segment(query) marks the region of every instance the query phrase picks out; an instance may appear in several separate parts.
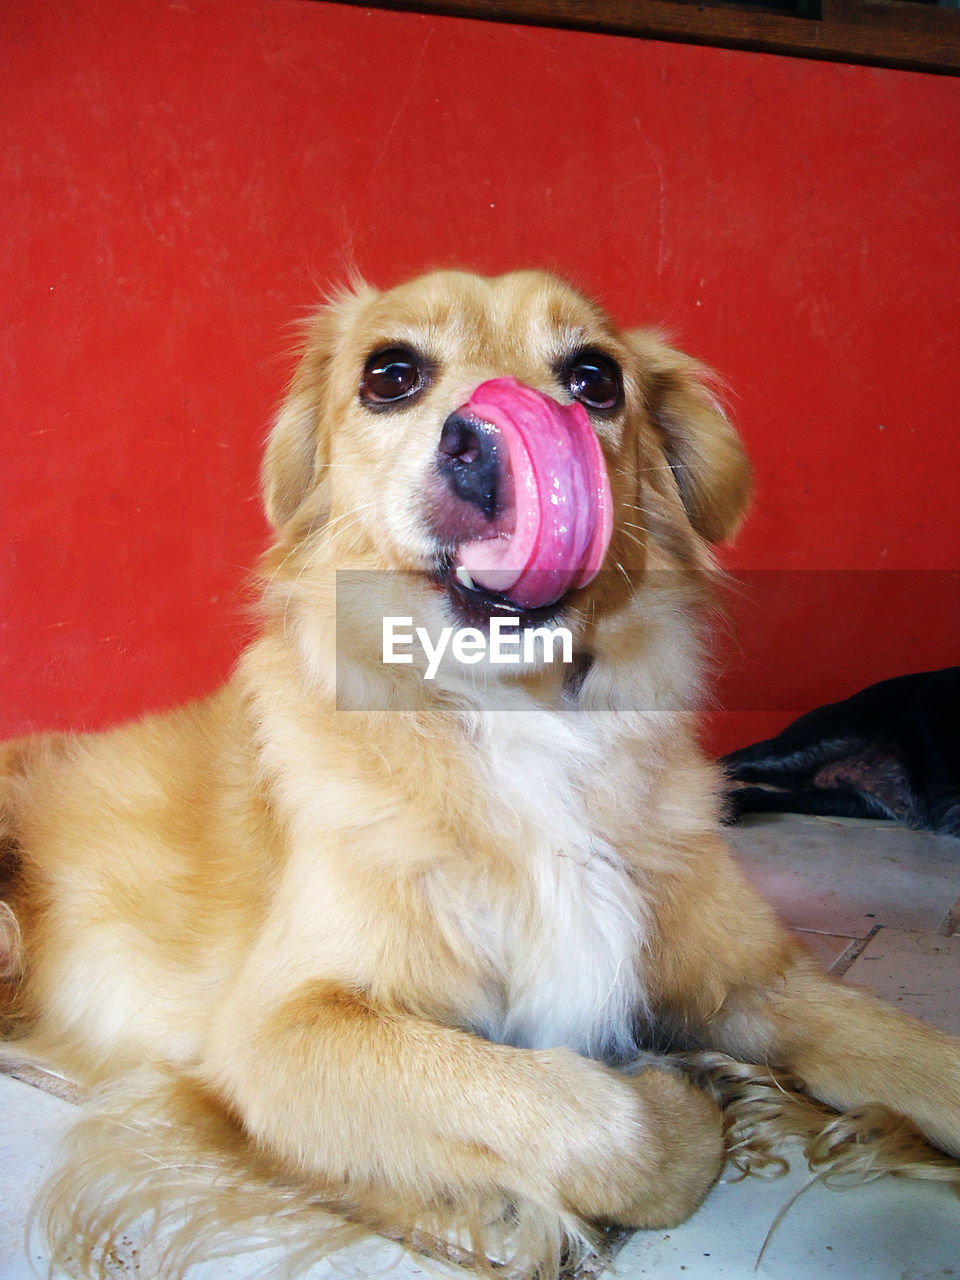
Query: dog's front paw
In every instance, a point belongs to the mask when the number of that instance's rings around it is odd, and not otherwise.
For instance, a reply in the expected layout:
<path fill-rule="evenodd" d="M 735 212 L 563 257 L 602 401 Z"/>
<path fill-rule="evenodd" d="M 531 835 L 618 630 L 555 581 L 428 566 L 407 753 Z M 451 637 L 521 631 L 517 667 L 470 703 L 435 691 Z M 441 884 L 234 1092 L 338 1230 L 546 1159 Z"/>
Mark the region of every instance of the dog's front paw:
<path fill-rule="evenodd" d="M 713 1102 L 686 1079 L 664 1070 L 648 1069 L 635 1076 L 618 1078 L 622 1093 L 616 1116 L 607 1116 L 596 1137 L 593 1152 L 581 1145 L 563 1180 L 560 1191 L 570 1210 L 591 1221 L 637 1228 L 662 1228 L 677 1225 L 696 1210 L 719 1175 L 725 1158 L 721 1114 Z"/>

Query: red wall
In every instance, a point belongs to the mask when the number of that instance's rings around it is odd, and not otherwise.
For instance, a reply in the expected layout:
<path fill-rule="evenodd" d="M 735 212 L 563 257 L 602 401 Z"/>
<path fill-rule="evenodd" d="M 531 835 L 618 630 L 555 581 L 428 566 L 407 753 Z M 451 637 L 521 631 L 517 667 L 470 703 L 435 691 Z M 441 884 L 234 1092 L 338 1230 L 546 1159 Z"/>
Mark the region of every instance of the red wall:
<path fill-rule="evenodd" d="M 727 746 L 784 723 L 790 714 L 888 673 L 958 662 L 960 316 L 960 80 L 643 41 L 365 10 L 303 0 L 5 0 L 0 9 L 5 254 L 0 269 L 0 516 L 3 522 L 0 616 L 0 732 L 97 725 L 207 691 L 227 674 L 246 630 L 246 574 L 265 538 L 255 490 L 260 445 L 290 369 L 288 324 L 354 265 L 379 285 L 431 266 L 460 264 L 491 272 L 531 263 L 556 268 L 602 299 L 622 322 L 659 324 L 722 374 L 757 468 L 757 508 L 727 564 L 749 572 L 733 603 L 737 633 L 724 644 L 726 716 L 714 722 L 712 743 Z"/>

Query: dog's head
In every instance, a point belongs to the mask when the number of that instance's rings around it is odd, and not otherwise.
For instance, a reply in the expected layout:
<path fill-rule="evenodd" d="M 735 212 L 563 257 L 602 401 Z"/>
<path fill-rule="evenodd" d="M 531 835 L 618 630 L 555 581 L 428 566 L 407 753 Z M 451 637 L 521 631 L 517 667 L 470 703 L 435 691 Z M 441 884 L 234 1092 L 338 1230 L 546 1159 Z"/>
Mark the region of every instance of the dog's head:
<path fill-rule="evenodd" d="M 742 516 L 749 490 L 748 467 L 739 441 L 708 389 L 701 368 L 648 332 L 624 333 L 595 305 L 547 273 L 519 272 L 492 279 L 440 271 L 383 293 L 361 286 L 323 309 L 310 325 L 305 352 L 268 446 L 264 467 L 265 506 L 278 535 L 273 571 L 288 582 L 318 581 L 322 568 L 404 575 L 406 613 L 424 612 L 454 627 L 489 628 L 491 619 L 510 613 L 522 627 L 568 624 L 589 648 L 588 632 L 634 600 L 641 577 L 654 569 L 695 569 L 708 563 L 704 544 L 730 536 Z"/>

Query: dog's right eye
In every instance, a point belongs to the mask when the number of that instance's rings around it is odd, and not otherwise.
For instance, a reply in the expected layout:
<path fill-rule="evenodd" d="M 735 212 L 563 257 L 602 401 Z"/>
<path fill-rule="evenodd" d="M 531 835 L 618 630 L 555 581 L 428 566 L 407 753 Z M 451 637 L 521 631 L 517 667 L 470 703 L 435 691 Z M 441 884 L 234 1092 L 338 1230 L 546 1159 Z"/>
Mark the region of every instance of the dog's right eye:
<path fill-rule="evenodd" d="M 408 398 L 420 391 L 425 384 L 425 370 L 419 357 L 407 348 L 392 347 L 373 353 L 366 362 L 360 385 L 360 397 L 364 404 L 373 407 L 389 405 Z"/>

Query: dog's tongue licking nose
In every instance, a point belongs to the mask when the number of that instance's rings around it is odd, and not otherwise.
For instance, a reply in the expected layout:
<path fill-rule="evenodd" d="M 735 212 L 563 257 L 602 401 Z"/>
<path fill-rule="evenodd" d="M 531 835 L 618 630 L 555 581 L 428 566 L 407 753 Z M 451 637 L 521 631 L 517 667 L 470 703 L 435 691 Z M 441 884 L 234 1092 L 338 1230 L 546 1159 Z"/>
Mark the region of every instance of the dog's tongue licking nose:
<path fill-rule="evenodd" d="M 609 543 L 612 526 L 612 498 L 603 455 L 585 409 L 578 403 L 563 405 L 509 376 L 483 382 L 473 393 L 465 409 L 466 415 L 488 422 L 498 430 L 506 446 L 514 493 L 513 518 L 492 537 L 463 544 L 459 550 L 459 562 L 477 587 L 500 594 L 520 608 L 531 609 L 551 604 L 571 589 L 585 586 L 599 570 Z"/>

